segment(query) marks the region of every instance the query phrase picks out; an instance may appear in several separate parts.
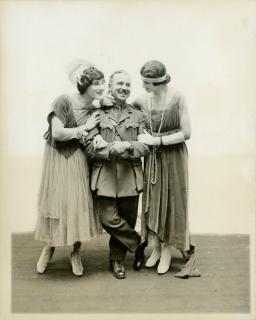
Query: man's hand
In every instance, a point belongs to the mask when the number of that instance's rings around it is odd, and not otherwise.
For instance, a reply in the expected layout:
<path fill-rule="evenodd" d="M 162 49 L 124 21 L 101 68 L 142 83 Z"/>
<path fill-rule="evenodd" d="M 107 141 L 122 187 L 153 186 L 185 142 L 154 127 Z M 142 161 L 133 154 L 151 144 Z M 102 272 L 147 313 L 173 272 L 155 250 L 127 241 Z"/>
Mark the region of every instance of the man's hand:
<path fill-rule="evenodd" d="M 96 150 L 98 150 L 106 147 L 108 144 L 102 137 L 102 136 L 98 134 L 94 137 L 93 142 L 93 148 Z"/>
<path fill-rule="evenodd" d="M 130 149 L 131 145 L 131 143 L 127 141 L 116 141 L 114 142 L 113 142 L 110 148 L 110 153 L 116 155 L 120 155 L 126 151 Z"/>

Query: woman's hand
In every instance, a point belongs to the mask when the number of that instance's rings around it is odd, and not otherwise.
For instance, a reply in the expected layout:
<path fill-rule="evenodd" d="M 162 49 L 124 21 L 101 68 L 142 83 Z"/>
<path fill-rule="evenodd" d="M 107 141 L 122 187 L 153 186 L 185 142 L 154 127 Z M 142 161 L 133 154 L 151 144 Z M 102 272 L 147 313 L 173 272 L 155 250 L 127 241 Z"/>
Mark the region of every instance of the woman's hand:
<path fill-rule="evenodd" d="M 88 131 L 89 131 L 96 127 L 100 121 L 100 116 L 99 111 L 95 111 L 90 117 L 87 121 L 85 125 L 85 130 Z"/>
<path fill-rule="evenodd" d="M 152 146 L 160 145 L 161 143 L 161 138 L 159 137 L 154 137 L 146 131 L 143 132 L 145 132 L 144 134 L 140 134 L 138 137 L 138 141 L 147 145 Z"/>
<path fill-rule="evenodd" d="M 108 96 L 104 96 L 100 101 L 100 105 L 103 106 L 111 106 L 113 105 L 115 101 L 114 97 L 113 97 L 109 95 Z"/>
<path fill-rule="evenodd" d="M 102 136 L 98 134 L 94 137 L 93 142 L 93 148 L 96 150 L 98 150 L 106 147 L 108 144 L 102 137 Z"/>

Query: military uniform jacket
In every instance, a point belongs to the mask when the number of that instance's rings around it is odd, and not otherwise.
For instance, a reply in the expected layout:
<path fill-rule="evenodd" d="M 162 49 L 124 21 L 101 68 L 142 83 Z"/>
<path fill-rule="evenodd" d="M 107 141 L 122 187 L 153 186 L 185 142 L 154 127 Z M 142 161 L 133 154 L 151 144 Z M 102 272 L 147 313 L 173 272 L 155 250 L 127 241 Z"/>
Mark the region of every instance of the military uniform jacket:
<path fill-rule="evenodd" d="M 95 192 L 97 196 L 114 197 L 126 197 L 138 195 L 143 189 L 143 175 L 141 158 L 150 151 L 147 146 L 137 141 L 137 136 L 145 130 L 145 121 L 143 113 L 127 104 L 121 110 L 121 117 L 115 111 L 115 106 L 102 109 L 100 109 L 100 123 L 97 132 L 94 131 L 86 137 L 85 150 L 92 160 L 91 177 L 91 190 Z M 129 141 L 133 147 L 123 156 L 113 156 L 110 152 L 110 144 L 115 141 Z M 93 147 L 93 136 L 98 132 L 109 145 L 102 149 L 96 151 Z"/>

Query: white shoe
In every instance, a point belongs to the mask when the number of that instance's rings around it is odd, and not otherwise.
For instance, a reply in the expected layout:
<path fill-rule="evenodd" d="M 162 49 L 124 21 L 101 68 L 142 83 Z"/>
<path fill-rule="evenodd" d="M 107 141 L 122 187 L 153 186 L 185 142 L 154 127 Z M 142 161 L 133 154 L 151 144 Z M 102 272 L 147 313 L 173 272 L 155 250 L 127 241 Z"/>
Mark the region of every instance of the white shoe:
<path fill-rule="evenodd" d="M 168 244 L 164 243 L 161 252 L 161 256 L 160 261 L 158 266 L 157 271 L 159 275 L 166 273 L 169 270 L 171 261 L 171 246 Z"/>
<path fill-rule="evenodd" d="M 43 274 L 45 271 L 47 267 L 48 263 L 52 257 L 55 250 L 55 247 L 45 246 L 42 251 L 38 261 L 37 264 L 37 271 L 39 274 Z"/>
<path fill-rule="evenodd" d="M 74 273 L 77 276 L 82 276 L 84 271 L 83 268 L 80 255 L 77 253 L 71 253 L 71 262 L 73 275 Z"/>
<path fill-rule="evenodd" d="M 161 254 L 161 247 L 157 246 L 155 246 L 150 256 L 145 265 L 147 268 L 151 268 L 155 266 L 158 262 L 160 258 Z"/>

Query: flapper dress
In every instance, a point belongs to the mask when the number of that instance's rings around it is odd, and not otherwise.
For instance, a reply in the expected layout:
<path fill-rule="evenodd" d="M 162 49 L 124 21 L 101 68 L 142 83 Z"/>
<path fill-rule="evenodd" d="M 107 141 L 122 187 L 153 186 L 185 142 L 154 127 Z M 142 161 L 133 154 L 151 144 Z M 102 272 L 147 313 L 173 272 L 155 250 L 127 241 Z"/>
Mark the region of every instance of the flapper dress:
<path fill-rule="evenodd" d="M 53 116 L 57 116 L 62 122 L 65 128 L 73 128 L 85 124 L 91 113 L 90 108 L 80 108 L 70 96 L 64 95 L 56 99 L 53 105 L 51 113 L 48 115 L 49 129 L 45 136 L 46 142 L 44 154 L 43 168 L 38 203 L 38 215 L 35 233 L 35 239 L 47 242 L 49 245 L 56 246 L 72 245 L 78 241 L 82 242 L 91 239 L 101 232 L 102 229 L 98 218 L 93 209 L 93 204 L 89 180 L 89 167 L 87 158 L 82 146 L 77 139 L 73 139 L 65 141 L 56 141 L 52 138 L 51 131 L 51 122 Z"/>
<path fill-rule="evenodd" d="M 146 239 L 150 231 L 157 235 L 161 241 L 165 242 L 181 250 L 188 250 L 190 247 L 188 225 L 188 154 L 186 144 L 184 142 L 167 146 L 151 147 L 150 155 L 145 158 L 144 171 L 144 190 L 142 202 L 142 240 Z M 136 102 L 141 109 L 145 114 L 149 133 L 152 129 L 153 136 L 164 136 L 176 132 L 180 130 L 180 109 L 185 102 L 182 96 L 176 92 L 161 110 L 151 110 L 149 103 L 149 99 L 150 95 L 146 95 Z"/>

